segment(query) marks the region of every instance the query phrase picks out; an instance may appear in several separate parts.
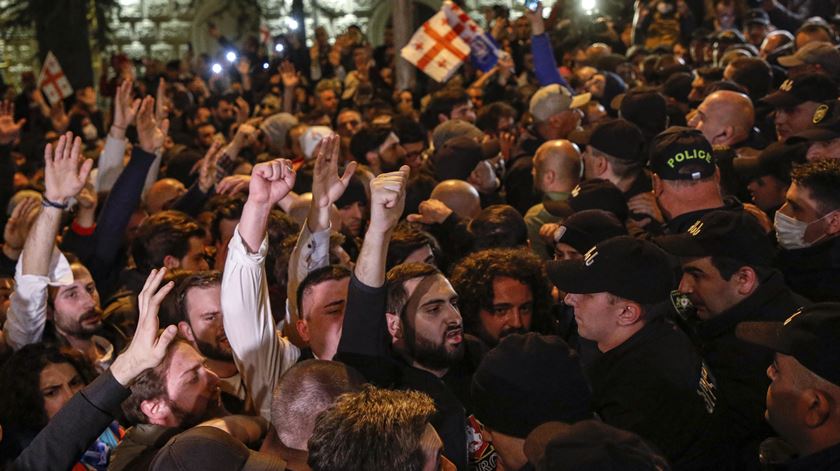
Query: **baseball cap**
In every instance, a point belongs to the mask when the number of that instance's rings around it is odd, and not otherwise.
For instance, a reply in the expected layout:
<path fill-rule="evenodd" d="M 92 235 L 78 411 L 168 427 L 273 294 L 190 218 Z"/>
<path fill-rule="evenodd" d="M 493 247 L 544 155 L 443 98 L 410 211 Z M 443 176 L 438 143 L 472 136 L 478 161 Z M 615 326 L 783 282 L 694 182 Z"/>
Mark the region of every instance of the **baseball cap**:
<path fill-rule="evenodd" d="M 697 180 L 713 176 L 716 170 L 716 162 L 711 145 L 699 130 L 687 127 L 672 126 L 656 136 L 653 140 L 651 147 L 649 166 L 651 170 L 665 180 Z"/>
<path fill-rule="evenodd" d="M 582 254 L 589 250 L 593 246 L 610 238 L 628 234 L 626 227 L 613 213 L 597 209 L 579 211 L 565 219 L 555 232 L 554 237 L 555 243 L 563 243 L 567 244 Z"/>
<path fill-rule="evenodd" d="M 581 183 L 572 190 L 570 196 L 567 200 L 555 200 L 543 202 L 546 211 L 555 216 L 568 217 L 576 212 L 591 209 L 600 209 L 611 212 L 622 221 L 626 220 L 629 212 L 626 200 L 622 192 L 610 181 L 603 179 L 591 179 Z"/>
<path fill-rule="evenodd" d="M 812 372 L 835 385 L 840 386 L 840 312 L 840 303 L 827 302 L 815 304 L 799 309 L 783 322 L 742 322 L 736 326 L 736 335 L 741 339 L 793 357 Z"/>
<path fill-rule="evenodd" d="M 308 128 L 302 136 L 300 136 L 300 142 L 304 155 L 304 160 L 312 160 L 315 149 L 322 139 L 333 133 L 331 128 L 324 126 L 313 126 Z"/>
<path fill-rule="evenodd" d="M 560 337 L 529 333 L 506 335 L 497 346 L 485 355 L 472 378 L 473 413 L 479 421 L 493 429 L 513 437 L 524 438 L 540 424 L 550 421 L 574 422 L 592 417 L 591 404 L 591 394 L 577 354 Z"/>
<path fill-rule="evenodd" d="M 840 53 L 835 46 L 828 42 L 821 41 L 809 42 L 803 46 L 793 54 L 782 56 L 778 58 L 778 63 L 787 68 L 812 64 L 819 64 L 830 75 L 836 77 L 840 72 Z"/>
<path fill-rule="evenodd" d="M 817 142 L 830 140 L 840 138 L 840 103 L 836 100 L 831 100 L 827 103 L 823 103 L 817 107 L 812 117 L 811 121 L 814 126 L 800 132 L 786 140 L 786 144 L 793 144 L 807 141 L 810 142 Z"/>
<path fill-rule="evenodd" d="M 586 420 L 571 424 L 556 422 L 549 422 L 541 425 L 532 431 L 525 440 L 524 451 L 527 458 L 537 471 L 554 471 L 574 469 L 580 471 L 623 470 L 628 471 L 648 471 L 667 468 L 667 461 L 656 453 L 651 446 L 636 434 L 612 426 L 596 420 Z"/>
<path fill-rule="evenodd" d="M 571 109 L 578 108 L 588 103 L 591 98 L 591 94 L 587 93 L 572 95 L 570 91 L 564 87 L 558 84 L 551 84 L 543 87 L 537 90 L 531 98 L 529 105 L 529 112 L 534 118 L 536 122 L 546 122 L 550 117 Z"/>
<path fill-rule="evenodd" d="M 750 9 L 746 14 L 743 20 L 744 24 L 748 25 L 753 24 L 770 25 L 770 21 L 768 13 L 762 9 Z"/>
<path fill-rule="evenodd" d="M 645 142 L 642 134 L 638 127 L 625 119 L 614 119 L 602 123 L 596 126 L 588 136 L 584 143 L 589 145 L 599 151 L 624 161 L 645 163 L 646 157 L 643 152 Z"/>
<path fill-rule="evenodd" d="M 787 79 L 780 85 L 778 90 L 764 97 L 760 101 L 776 108 L 792 107 L 808 101 L 823 102 L 837 98 L 837 85 L 831 78 L 824 74 L 820 73 L 810 73 L 791 79 Z"/>
<path fill-rule="evenodd" d="M 768 236 L 754 216 L 742 210 L 719 210 L 708 213 L 696 222 L 684 233 L 659 237 L 654 239 L 655 243 L 671 254 L 681 257 L 725 257 L 754 266 L 769 266 L 774 255 L 773 246 Z"/>
<path fill-rule="evenodd" d="M 673 274 L 667 253 L 651 242 L 627 236 L 620 236 L 609 239 L 590 248 L 585 254 L 583 260 L 547 261 L 547 270 L 550 280 L 561 290 L 568 293 L 583 294 L 605 292 L 633 301 L 646 304 L 659 302 L 668 299 L 674 283 Z"/>
<path fill-rule="evenodd" d="M 773 142 L 756 156 L 752 157 L 738 157 L 733 160 L 734 170 L 745 182 L 766 175 L 772 176 L 783 182 L 790 182 L 791 178 L 790 174 L 794 163 L 805 163 L 805 149 L 802 145 L 788 144 L 793 138 L 789 138 L 785 143 Z"/>
<path fill-rule="evenodd" d="M 665 128 L 667 120 L 667 101 L 665 97 L 658 89 L 647 87 L 639 87 L 630 90 L 626 93 L 617 95 L 610 103 L 611 108 L 619 112 L 619 116 L 637 125 L 644 133 L 659 133 Z"/>
<path fill-rule="evenodd" d="M 478 140 L 483 136 L 483 132 L 473 124 L 467 121 L 458 119 L 451 119 L 444 122 L 435 127 L 432 133 L 432 142 L 435 149 L 439 149 L 443 147 L 444 143 L 455 137 L 468 137 Z"/>
<path fill-rule="evenodd" d="M 210 470 L 218 470 L 267 471 L 274 470 L 281 471 L 285 469 L 286 464 L 281 458 L 251 450 L 227 433 L 214 427 L 201 426 L 195 427 L 173 437 L 164 447 L 159 450 L 151 464 L 150 469 L 154 471 L 183 471 L 195 469 Z"/>

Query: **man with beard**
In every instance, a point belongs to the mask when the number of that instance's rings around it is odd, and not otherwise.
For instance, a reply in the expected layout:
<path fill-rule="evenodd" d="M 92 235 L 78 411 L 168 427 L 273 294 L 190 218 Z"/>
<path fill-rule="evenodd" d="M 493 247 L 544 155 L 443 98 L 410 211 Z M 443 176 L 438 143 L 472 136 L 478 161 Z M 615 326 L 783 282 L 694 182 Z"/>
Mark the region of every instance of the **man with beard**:
<path fill-rule="evenodd" d="M 391 126 L 378 125 L 359 130 L 350 140 L 350 152 L 356 162 L 367 163 L 370 167 L 375 176 L 385 172 L 396 172 L 405 161 L 406 151 L 402 146 L 398 137 Z"/>
<path fill-rule="evenodd" d="M 43 198 L 42 209 L 27 238 L 15 276 L 17 289 L 12 296 L 7 321 L 4 328 L 8 344 L 16 350 L 28 344 L 49 341 L 78 350 L 101 371 L 107 370 L 126 338 L 118 331 L 104 332 L 99 295 L 90 272 L 79 262 L 70 263 L 54 246 L 63 212 L 67 208 L 69 200 L 83 189 L 93 162 L 81 158 L 81 140 L 69 133 L 57 142 L 54 155 L 50 144 L 45 151 L 45 178 L 46 188 Z"/>
<path fill-rule="evenodd" d="M 495 450 L 483 441 L 474 420 L 468 418 L 471 409 L 470 382 L 481 355 L 481 345 L 476 339 L 464 337 L 457 295 L 446 277 L 435 267 L 421 263 L 410 263 L 399 265 L 386 274 L 385 267 L 390 237 L 403 212 L 409 168 L 404 165 L 399 171 L 380 175 L 371 182 L 371 220 L 350 283 L 341 339 L 336 359 L 356 368 L 371 382 L 380 386 L 423 391 L 433 398 L 437 409 L 430 422 L 439 433 L 444 443 L 444 455 L 461 470 L 467 470 L 469 458 L 475 467 L 495 460 Z"/>
<path fill-rule="evenodd" d="M 233 353 L 225 332 L 221 302 L 221 273 L 217 271 L 205 271 L 191 274 L 178 283 L 175 295 L 176 301 L 177 324 L 179 335 L 188 341 L 207 359 L 206 367 L 220 378 L 219 386 L 222 393 L 222 400 L 227 410 L 234 413 L 251 412 L 253 407 L 238 369 L 233 359 Z"/>
<path fill-rule="evenodd" d="M 467 332 L 477 336 L 489 347 L 495 347 L 503 337 L 515 333 L 526 333 L 534 329 L 547 314 L 549 303 L 549 290 L 539 259 L 526 248 L 499 248 L 478 251 L 458 262 L 452 273 L 452 283 L 459 296 L 459 305 Z"/>

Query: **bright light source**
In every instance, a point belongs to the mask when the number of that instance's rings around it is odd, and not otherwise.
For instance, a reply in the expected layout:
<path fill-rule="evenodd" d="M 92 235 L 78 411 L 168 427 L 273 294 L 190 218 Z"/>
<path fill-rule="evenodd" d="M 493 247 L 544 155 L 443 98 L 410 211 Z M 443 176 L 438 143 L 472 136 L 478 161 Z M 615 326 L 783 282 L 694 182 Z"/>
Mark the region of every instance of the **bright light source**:
<path fill-rule="evenodd" d="M 581 0 L 581 6 L 585 13 L 590 13 L 595 10 L 596 6 L 596 0 Z"/>
<path fill-rule="evenodd" d="M 231 63 L 235 62 L 237 58 L 236 52 L 230 51 L 225 54 L 225 56 L 227 61 Z"/>
<path fill-rule="evenodd" d="M 263 69 L 269 69 L 269 64 L 270 63 L 267 62 L 263 63 Z"/>
<path fill-rule="evenodd" d="M 293 18 L 288 18 L 287 21 L 287 25 L 289 29 L 293 30 L 297 30 L 299 26 L 298 21 Z"/>
<path fill-rule="evenodd" d="M 222 66 L 219 64 L 218 63 L 214 63 L 211 67 L 212 72 L 215 74 L 220 74 L 222 71 Z"/>
<path fill-rule="evenodd" d="M 282 53 L 284 50 L 284 45 L 281 43 L 279 43 L 275 45 L 275 51 L 278 53 Z"/>

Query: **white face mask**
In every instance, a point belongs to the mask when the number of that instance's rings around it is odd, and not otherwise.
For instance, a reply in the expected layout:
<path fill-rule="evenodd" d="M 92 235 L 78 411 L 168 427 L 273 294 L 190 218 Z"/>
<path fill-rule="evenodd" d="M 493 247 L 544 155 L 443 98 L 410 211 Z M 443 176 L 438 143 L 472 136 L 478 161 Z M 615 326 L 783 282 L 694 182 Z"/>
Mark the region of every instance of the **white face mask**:
<path fill-rule="evenodd" d="M 811 223 L 800 221 L 790 216 L 785 215 L 780 211 L 775 212 L 774 224 L 778 241 L 781 247 L 787 250 L 803 249 L 814 245 L 822 240 L 826 237 L 825 233 L 816 239 L 810 242 L 805 242 L 805 233 L 810 225 L 818 222 L 832 213 L 828 214 Z"/>

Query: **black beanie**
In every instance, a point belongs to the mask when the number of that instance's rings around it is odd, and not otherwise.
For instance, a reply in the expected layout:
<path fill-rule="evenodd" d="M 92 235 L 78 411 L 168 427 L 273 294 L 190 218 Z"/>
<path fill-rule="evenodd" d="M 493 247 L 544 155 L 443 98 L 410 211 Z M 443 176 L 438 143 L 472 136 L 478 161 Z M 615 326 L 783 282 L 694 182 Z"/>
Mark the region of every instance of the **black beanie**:
<path fill-rule="evenodd" d="M 494 349 L 487 353 L 473 376 L 471 388 L 474 416 L 485 425 L 506 435 L 523 439 L 536 427 L 546 422 L 557 421 L 572 423 L 592 417 L 590 389 L 584 376 L 577 354 L 559 337 L 531 333 L 507 335 Z"/>

